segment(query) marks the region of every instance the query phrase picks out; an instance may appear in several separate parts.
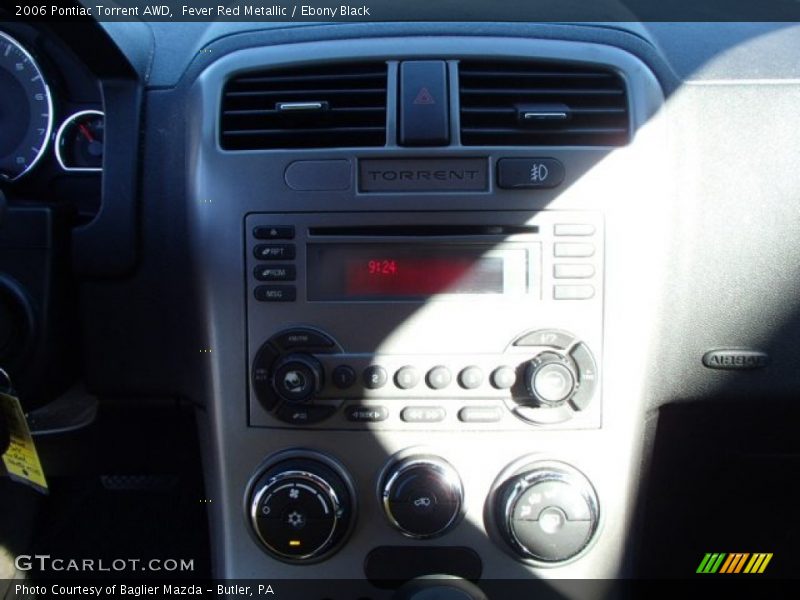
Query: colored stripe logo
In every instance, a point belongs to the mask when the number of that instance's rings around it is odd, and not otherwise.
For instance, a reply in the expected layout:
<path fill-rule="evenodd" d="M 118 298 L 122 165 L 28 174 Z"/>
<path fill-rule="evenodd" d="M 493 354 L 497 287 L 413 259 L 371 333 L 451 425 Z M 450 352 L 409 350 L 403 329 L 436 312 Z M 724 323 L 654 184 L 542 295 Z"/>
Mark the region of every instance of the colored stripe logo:
<path fill-rule="evenodd" d="M 748 574 L 762 574 L 773 557 L 773 553 L 706 553 L 701 562 L 697 568 L 696 573 L 701 574 L 737 574 L 741 573 Z"/>

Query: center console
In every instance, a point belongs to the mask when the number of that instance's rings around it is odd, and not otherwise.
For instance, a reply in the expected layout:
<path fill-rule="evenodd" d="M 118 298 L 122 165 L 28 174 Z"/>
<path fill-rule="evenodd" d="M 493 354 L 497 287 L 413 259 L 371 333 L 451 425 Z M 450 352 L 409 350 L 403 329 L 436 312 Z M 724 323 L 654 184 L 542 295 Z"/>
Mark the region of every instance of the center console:
<path fill-rule="evenodd" d="M 499 211 L 418 214 L 396 213 L 249 214 L 245 220 L 248 344 L 251 369 L 248 406 L 250 427 L 328 431 L 445 432 L 527 432 L 599 428 L 602 415 L 601 372 L 603 277 L 603 220 L 597 212 L 551 211 L 534 213 Z M 324 464 L 331 457 L 293 450 L 294 460 L 273 457 L 250 489 L 252 524 L 264 549 L 277 559 L 297 563 L 320 560 L 343 544 L 356 512 L 351 480 L 342 466 Z M 569 560 L 588 546 L 597 524 L 598 502 L 590 483 L 572 467 L 533 462 L 529 471 L 509 473 L 498 487 L 489 512 L 503 547 L 521 560 L 543 565 Z M 444 457 L 409 449 L 391 458 L 378 480 L 379 495 L 385 520 L 404 537 L 420 540 L 442 537 L 463 518 L 465 490 L 458 471 Z"/>
<path fill-rule="evenodd" d="M 198 252 L 199 294 L 211 319 L 204 334 L 208 347 L 207 467 L 212 491 L 222 500 L 211 508 L 218 576 L 368 580 L 377 592 L 385 581 L 436 575 L 469 579 L 604 578 L 621 574 L 632 499 L 629 490 L 640 454 L 638 375 L 625 370 L 624 358 L 643 333 L 620 325 L 620 277 L 634 256 L 614 245 L 640 229 L 623 226 L 615 209 L 638 198 L 640 178 L 620 178 L 632 160 L 654 155 L 653 138 L 639 132 L 664 100 L 652 74 L 635 56 L 611 46 L 540 40 L 443 37 L 336 41 L 244 49 L 215 60 L 192 84 L 189 136 L 190 229 Z M 469 97 L 483 72 L 473 61 L 487 57 L 510 64 L 515 77 L 572 78 L 566 96 L 583 94 L 588 80 L 612 81 L 595 105 L 569 109 L 553 101 L 515 105 L 521 125 L 539 144 L 519 145 L 516 130 L 482 130 L 484 117 L 500 112 Z M 333 78 L 326 70 L 308 71 L 309 63 L 326 65 L 354 84 L 358 107 L 340 108 L 315 87 Z M 587 114 L 603 114 L 603 127 L 580 126 Z M 350 120 L 383 110 L 382 117 L 362 127 Z M 542 70 L 517 71 L 519 60 L 537 61 Z M 344 130 L 353 145 L 329 142 Z M 423 106 L 447 107 L 428 119 Z M 265 107 L 250 107 L 251 98 L 267 99 Z M 656 161 L 643 161 L 642 177 Z M 341 116 L 332 130 L 320 127 Z M 606 70 L 586 73 L 575 65 Z M 512 136 L 485 142 L 489 134 Z M 302 127 L 290 136 L 287 123 Z M 608 104 L 621 94 L 623 105 Z"/>

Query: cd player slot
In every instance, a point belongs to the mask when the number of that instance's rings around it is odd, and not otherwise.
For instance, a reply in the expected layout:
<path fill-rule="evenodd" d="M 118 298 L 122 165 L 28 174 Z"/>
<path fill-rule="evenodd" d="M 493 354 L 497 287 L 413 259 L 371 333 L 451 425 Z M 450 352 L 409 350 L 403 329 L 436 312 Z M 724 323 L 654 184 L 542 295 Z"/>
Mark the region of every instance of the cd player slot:
<path fill-rule="evenodd" d="M 539 227 L 534 225 L 374 225 L 372 226 L 318 226 L 309 228 L 309 236 L 320 237 L 336 236 L 359 237 L 437 237 L 460 236 L 505 236 L 525 234 L 535 234 L 539 232 Z"/>

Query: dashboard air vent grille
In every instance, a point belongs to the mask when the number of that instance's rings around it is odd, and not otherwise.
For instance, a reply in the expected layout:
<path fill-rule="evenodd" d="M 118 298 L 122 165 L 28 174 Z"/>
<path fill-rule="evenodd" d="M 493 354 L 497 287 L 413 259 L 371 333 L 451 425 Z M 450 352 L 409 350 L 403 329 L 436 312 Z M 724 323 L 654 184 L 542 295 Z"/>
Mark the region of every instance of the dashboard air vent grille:
<path fill-rule="evenodd" d="M 475 61 L 460 63 L 461 142 L 466 146 L 489 145 L 528 146 L 547 145 L 564 146 L 569 145 L 616 146 L 625 145 L 629 139 L 629 116 L 625 82 L 617 73 L 601 67 L 548 62 L 509 61 L 504 62 Z"/>
<path fill-rule="evenodd" d="M 227 83 L 223 92 L 220 143 L 227 150 L 314 148 L 384 146 L 386 137 L 386 102 L 387 68 L 385 63 L 335 64 L 247 73 L 234 78 Z"/>

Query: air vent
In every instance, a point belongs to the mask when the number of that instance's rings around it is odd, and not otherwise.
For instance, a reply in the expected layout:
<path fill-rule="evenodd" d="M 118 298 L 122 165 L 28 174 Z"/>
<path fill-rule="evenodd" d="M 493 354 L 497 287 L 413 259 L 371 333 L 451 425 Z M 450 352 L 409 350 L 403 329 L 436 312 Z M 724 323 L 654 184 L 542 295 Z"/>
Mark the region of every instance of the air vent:
<path fill-rule="evenodd" d="M 227 150 L 314 148 L 380 146 L 385 145 L 387 68 L 385 63 L 365 64 L 335 64 L 251 73 L 237 77 L 228 82 L 223 93 L 220 145 Z"/>
<path fill-rule="evenodd" d="M 461 141 L 467 146 L 500 145 L 516 146 L 565 145 L 617 146 L 627 144 L 629 137 L 629 117 L 625 83 L 618 73 L 597 67 L 546 62 L 487 62 L 462 62 L 460 66 Z"/>

